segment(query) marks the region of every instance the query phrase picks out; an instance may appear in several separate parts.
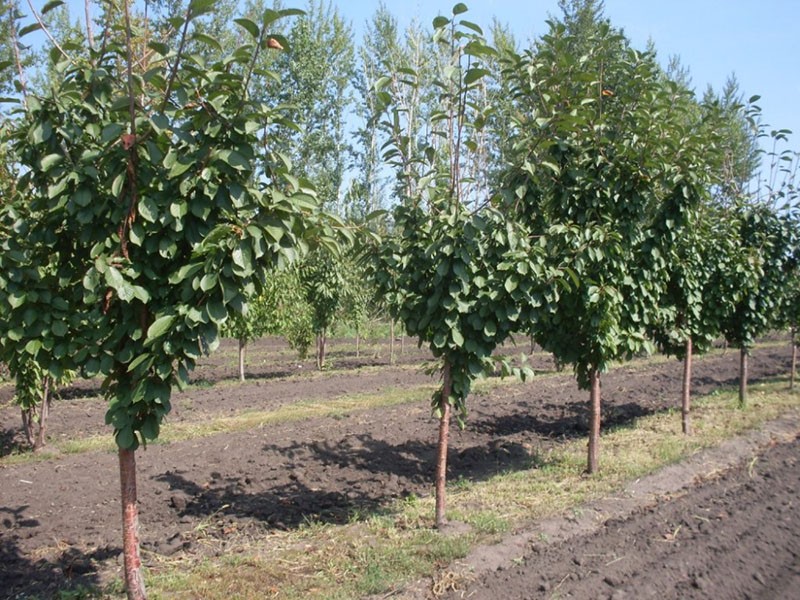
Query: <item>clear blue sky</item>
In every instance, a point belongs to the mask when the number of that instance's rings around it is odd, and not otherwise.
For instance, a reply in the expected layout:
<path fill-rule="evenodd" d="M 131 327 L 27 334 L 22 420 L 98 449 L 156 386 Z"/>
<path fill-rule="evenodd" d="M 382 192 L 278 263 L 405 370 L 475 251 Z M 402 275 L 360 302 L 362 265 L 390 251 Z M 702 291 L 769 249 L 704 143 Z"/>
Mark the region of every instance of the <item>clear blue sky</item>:
<path fill-rule="evenodd" d="M 651 38 L 663 63 L 672 55 L 678 55 L 682 63 L 690 69 L 695 90 L 701 95 L 710 83 L 718 92 L 731 72 L 735 73 L 745 96 L 760 95 L 764 121 L 774 128 L 787 128 L 793 131 L 791 147 L 797 151 L 800 147 L 800 0 L 605 0 L 605 14 L 616 27 L 622 28 L 637 48 L 644 48 Z M 545 21 L 549 15 L 559 15 L 558 0 L 464 0 L 470 10 L 465 17 L 487 29 L 493 17 L 511 27 L 518 39 L 522 41 L 541 35 L 547 28 Z M 426 27 L 437 14 L 449 14 L 455 2 L 446 0 L 385 0 L 384 4 L 403 26 L 416 16 Z M 333 0 L 344 16 L 352 22 L 358 33 L 376 9 L 378 2 L 366 0 Z"/>

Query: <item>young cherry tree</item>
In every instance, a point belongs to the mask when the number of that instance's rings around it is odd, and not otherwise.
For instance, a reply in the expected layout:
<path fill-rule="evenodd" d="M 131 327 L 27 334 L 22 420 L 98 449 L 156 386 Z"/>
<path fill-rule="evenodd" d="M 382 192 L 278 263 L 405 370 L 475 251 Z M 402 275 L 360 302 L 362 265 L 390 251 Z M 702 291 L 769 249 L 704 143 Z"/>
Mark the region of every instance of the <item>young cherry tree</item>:
<path fill-rule="evenodd" d="M 698 201 L 704 183 L 703 142 L 691 128 L 685 128 L 685 114 L 693 101 L 682 88 L 664 77 L 651 54 L 634 51 L 627 39 L 596 11 L 595 2 L 575 2 L 560 22 L 551 22 L 549 32 L 524 56 L 510 54 L 505 72 L 517 101 L 516 123 L 509 136 L 518 139 L 503 183 L 508 210 L 546 239 L 549 256 L 558 264 L 568 264 L 577 284 L 560 294 L 554 311 L 541 314 L 531 325 L 536 341 L 563 363 L 574 364 L 580 388 L 590 391 L 590 414 L 587 471 L 593 473 L 599 469 L 599 441 L 601 414 L 601 375 L 614 362 L 648 349 L 648 325 L 655 321 L 666 280 L 666 253 L 681 228 L 688 208 Z"/>
<path fill-rule="evenodd" d="M 118 449 L 123 513 L 123 540 L 126 587 L 129 599 L 145 598 L 138 546 L 135 453 L 139 446 L 158 437 L 162 419 L 170 411 L 171 389 L 185 381 L 198 356 L 216 347 L 219 331 L 231 312 L 243 312 L 247 296 L 261 287 L 269 270 L 290 263 L 305 250 L 304 235 L 314 228 L 313 238 L 330 239 L 319 220 L 315 196 L 287 172 L 286 164 L 271 153 L 271 124 L 280 115 L 248 95 L 248 88 L 258 53 L 281 47 L 268 35 L 275 22 L 297 10 L 266 10 L 259 21 L 238 19 L 250 41 L 207 63 L 201 54 L 184 54 L 188 40 L 220 50 L 216 41 L 194 30 L 196 20 L 214 9 L 214 0 L 191 0 L 181 18 L 172 20 L 178 31 L 177 39 L 140 41 L 129 4 L 105 6 L 103 42 L 87 59 L 61 54 L 55 91 L 39 98 L 30 96 L 9 136 L 23 173 L 9 203 L 15 212 L 12 228 L 14 242 L 4 242 L 0 268 L 9 282 L 3 294 L 10 335 L 56 357 L 66 357 L 86 376 L 102 374 L 108 406 L 106 420 L 113 428 Z"/>
<path fill-rule="evenodd" d="M 467 10 L 463 4 L 456 4 L 450 18 L 438 16 L 434 21 L 434 41 L 441 67 L 434 82 L 435 100 L 427 115 L 428 135 L 420 145 L 409 143 L 409 114 L 403 110 L 402 97 L 416 96 L 405 88 L 424 85 L 413 69 L 404 67 L 381 81 L 379 95 L 387 110 L 384 125 L 390 139 L 385 157 L 396 168 L 402 199 L 393 212 L 395 230 L 382 245 L 376 279 L 380 290 L 388 300 L 392 315 L 403 323 L 409 335 L 418 336 L 420 344 L 426 344 L 437 359 L 442 382 L 431 402 L 439 422 L 436 469 L 436 527 L 445 526 L 447 450 L 452 410 L 463 417 L 472 382 L 493 367 L 492 351 L 529 317 L 520 307 L 531 305 L 533 273 L 545 276 L 541 268 L 541 253 L 524 230 L 491 206 L 488 193 L 475 185 L 474 169 L 481 149 L 476 144 L 486 119 L 486 106 L 481 105 L 484 58 L 495 52 L 484 41 L 478 26 L 460 17 Z"/>

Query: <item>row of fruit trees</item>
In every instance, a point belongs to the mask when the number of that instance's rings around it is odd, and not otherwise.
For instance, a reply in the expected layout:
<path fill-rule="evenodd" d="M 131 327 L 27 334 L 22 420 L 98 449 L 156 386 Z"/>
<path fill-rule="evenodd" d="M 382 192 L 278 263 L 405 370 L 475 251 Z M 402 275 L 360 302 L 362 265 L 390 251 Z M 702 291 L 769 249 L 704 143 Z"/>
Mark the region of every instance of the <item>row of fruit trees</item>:
<path fill-rule="evenodd" d="M 198 358 L 215 349 L 223 333 L 246 341 L 267 333 L 296 333 L 300 347 L 316 334 L 318 361 L 324 361 L 325 336 L 343 302 L 357 315 L 384 309 L 436 357 L 441 383 L 431 402 L 439 423 L 436 475 L 436 525 L 445 523 L 445 478 L 450 417 L 464 418 L 472 382 L 499 367 L 493 352 L 514 333 L 529 335 L 561 363 L 573 365 L 579 386 L 589 392 L 591 411 L 587 471 L 599 469 L 600 380 L 611 364 L 657 348 L 685 360 L 683 427 L 688 434 L 691 357 L 722 336 L 742 351 L 741 402 L 746 402 L 746 359 L 756 337 L 772 328 L 796 328 L 800 319 L 800 216 L 796 186 L 797 154 L 784 150 L 787 131 L 767 131 L 756 104 L 695 97 L 678 73 L 660 66 L 653 51 L 639 51 L 605 19 L 594 0 L 562 2 L 563 16 L 524 52 L 495 32 L 493 47 L 460 3 L 434 21 L 419 54 L 388 55 L 367 77 L 365 130 L 384 161 L 371 168 L 392 173 L 389 209 L 356 221 L 324 209 L 320 184 L 314 186 L 276 141 L 295 128 L 291 105 L 269 101 L 280 90 L 273 54 L 294 55 L 282 22 L 304 19 L 302 10 L 262 8 L 237 19 L 238 44 L 222 46 L 205 25 L 219 2 L 192 0 L 157 28 L 127 2 L 106 5 L 82 49 L 52 41 L 52 87 L 36 92 L 26 82 L 20 39 L 62 3 L 49 2 L 31 27 L 22 27 L 13 2 L 6 16 L 12 52 L 1 67 L 16 74 L 12 108 L 3 119 L 0 170 L 0 357 L 15 379 L 28 437 L 34 444 L 53 388 L 72 377 L 100 377 L 119 454 L 126 586 L 129 598 L 145 598 L 138 547 L 135 458 L 138 447 L 158 438 L 173 388 L 185 385 Z M 526 378 L 529 370 L 501 361 L 502 372 Z M 306 313 L 291 310 L 305 298 Z"/>

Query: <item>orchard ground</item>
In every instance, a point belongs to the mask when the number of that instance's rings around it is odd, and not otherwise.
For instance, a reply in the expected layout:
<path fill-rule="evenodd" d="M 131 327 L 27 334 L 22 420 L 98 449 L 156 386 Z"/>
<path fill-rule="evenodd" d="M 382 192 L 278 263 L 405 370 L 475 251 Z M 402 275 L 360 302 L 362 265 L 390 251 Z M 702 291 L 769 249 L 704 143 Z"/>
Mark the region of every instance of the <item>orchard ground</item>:
<path fill-rule="evenodd" d="M 621 599 L 654 563 L 676 564 L 667 579 L 699 595 L 711 589 L 735 598 L 748 589 L 737 584 L 730 590 L 711 588 L 716 575 L 693 564 L 688 542 L 714 531 L 742 531 L 739 558 L 759 555 L 748 575 L 762 591 L 775 582 L 768 564 L 784 564 L 796 582 L 798 523 L 788 511 L 798 489 L 797 442 L 786 444 L 755 459 L 764 448 L 753 449 L 742 466 L 707 484 L 678 493 L 677 504 L 657 500 L 615 516 L 608 525 L 594 517 L 591 528 L 561 542 L 530 536 L 510 557 L 502 542 L 535 529 L 536 519 L 592 514 L 586 503 L 620 494 L 626 482 L 697 451 L 701 447 L 797 408 L 800 397 L 784 393 L 791 354 L 784 337 L 759 345 L 751 361 L 751 378 L 758 383 L 747 411 L 733 409 L 739 353 L 719 350 L 696 361 L 693 390 L 698 402 L 696 435 L 689 441 L 679 434 L 680 363 L 658 356 L 621 365 L 603 377 L 604 436 L 600 478 L 583 478 L 588 393 L 579 391 L 570 372 L 556 373 L 549 355 L 535 353 L 530 359 L 538 375 L 526 383 L 488 379 L 470 397 L 466 428 L 453 432 L 449 458 L 451 528 L 443 535 L 431 530 L 436 425 L 428 403 L 436 383 L 420 369 L 430 357 L 407 343 L 395 366 L 388 365 L 388 346 L 371 343 L 356 357 L 351 341 L 334 340 L 329 370 L 320 373 L 274 338 L 254 343 L 248 353 L 248 381 L 238 383 L 235 342 L 228 342 L 195 370 L 191 387 L 173 397 L 173 409 L 158 443 L 138 452 L 140 528 L 151 596 L 163 598 L 365 597 L 371 594 L 495 598 L 501 589 L 526 597 L 595 597 L 598 590 Z M 120 597 L 120 517 L 116 457 L 97 381 L 76 381 L 54 405 L 49 426 L 49 448 L 33 457 L 19 453 L 19 413 L 11 404 L 12 386 L 0 386 L 0 598 Z M 634 563 L 613 547 L 622 540 L 660 540 L 637 547 L 640 562 Z M 479 551 L 494 555 L 500 569 L 487 574 L 471 562 Z M 718 563 L 720 542 L 708 541 L 696 561 Z M 763 489 L 780 480 L 777 500 L 755 509 Z M 616 540 L 592 553 L 587 539 L 618 531 Z M 663 484 L 676 492 L 688 485 L 684 474 Z M 771 542 L 784 560 L 770 562 L 763 546 Z M 632 447 L 648 457 L 628 465 Z M 650 585 L 663 598 L 664 581 Z M 505 351 L 517 353 L 528 348 L 522 343 Z M 662 504 L 673 514 L 659 517 Z"/>

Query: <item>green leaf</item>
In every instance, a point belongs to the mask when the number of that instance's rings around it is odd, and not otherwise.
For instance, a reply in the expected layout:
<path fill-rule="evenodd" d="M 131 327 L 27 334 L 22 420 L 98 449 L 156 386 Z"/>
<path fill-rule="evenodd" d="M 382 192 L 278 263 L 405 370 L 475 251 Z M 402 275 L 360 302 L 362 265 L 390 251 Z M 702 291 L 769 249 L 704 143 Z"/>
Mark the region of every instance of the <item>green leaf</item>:
<path fill-rule="evenodd" d="M 454 343 L 457 347 L 462 347 L 464 344 L 464 338 L 461 332 L 458 328 L 453 328 L 451 331 L 451 336 Z"/>
<path fill-rule="evenodd" d="M 164 315 L 155 320 L 148 328 L 146 336 L 146 342 L 152 341 L 162 336 L 167 332 L 174 322 L 176 318 L 175 315 Z"/>
<path fill-rule="evenodd" d="M 193 39 L 205 45 L 210 47 L 215 50 L 221 52 L 223 51 L 222 45 L 216 39 L 209 35 L 199 32 L 195 32 L 192 36 Z"/>
<path fill-rule="evenodd" d="M 141 432 L 144 438 L 150 440 L 154 440 L 158 438 L 159 434 L 159 421 L 157 416 L 153 414 L 149 414 L 145 419 L 141 427 Z"/>
<path fill-rule="evenodd" d="M 117 431 L 115 435 L 116 443 L 120 448 L 134 450 L 138 447 L 138 440 L 131 426 L 129 425 Z"/>
<path fill-rule="evenodd" d="M 91 203 L 92 199 L 92 194 L 90 190 L 86 188 L 79 188 L 75 193 L 72 198 L 75 203 L 76 204 L 81 207 L 86 207 Z"/>
<path fill-rule="evenodd" d="M 477 81 L 486 75 L 490 74 L 490 71 L 480 68 L 472 68 L 467 71 L 464 77 L 464 85 L 470 85 Z"/>
<path fill-rule="evenodd" d="M 42 158 L 41 163 L 41 167 L 43 171 L 47 171 L 56 165 L 60 163 L 63 159 L 62 155 L 53 153 L 55 154 L 49 154 Z"/>
<path fill-rule="evenodd" d="M 221 323 L 225 321 L 228 315 L 225 305 L 221 302 L 217 301 L 211 301 L 206 305 L 206 310 L 210 319 L 216 323 Z"/>
<path fill-rule="evenodd" d="M 247 31 L 254 40 L 258 41 L 260 38 L 260 30 L 257 24 L 251 20 L 246 18 L 237 18 L 233 21 Z"/>
<path fill-rule="evenodd" d="M 55 9 L 65 4 L 63 0 L 51 0 L 42 7 L 41 11 L 41 15 L 43 16 Z"/>
<path fill-rule="evenodd" d="M 449 24 L 450 20 L 442 16 L 438 16 L 433 19 L 433 27 L 437 29 L 443 28 Z"/>
<path fill-rule="evenodd" d="M 462 14 L 468 11 L 468 10 L 467 6 L 463 3 L 458 3 L 453 7 L 452 12 L 452 13 L 455 17 L 455 15 Z"/>
<path fill-rule="evenodd" d="M 24 27 L 20 28 L 16 35 L 20 38 L 28 34 L 41 29 L 41 25 L 37 21 L 37 23 L 30 24 Z"/>

